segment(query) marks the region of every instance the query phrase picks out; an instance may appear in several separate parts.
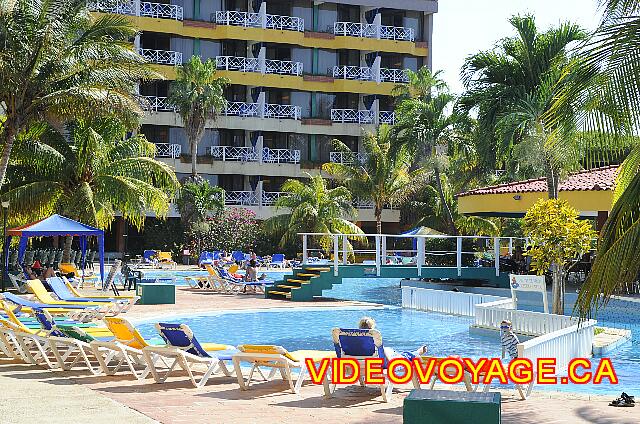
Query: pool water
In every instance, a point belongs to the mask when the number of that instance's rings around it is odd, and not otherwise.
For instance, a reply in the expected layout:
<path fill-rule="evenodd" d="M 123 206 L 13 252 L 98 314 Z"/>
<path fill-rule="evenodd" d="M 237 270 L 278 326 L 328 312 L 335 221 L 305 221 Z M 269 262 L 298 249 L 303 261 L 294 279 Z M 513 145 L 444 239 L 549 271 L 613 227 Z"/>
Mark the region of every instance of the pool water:
<path fill-rule="evenodd" d="M 187 285 L 186 277 L 205 277 L 208 275 L 208 271 L 196 270 L 143 270 L 143 278 L 147 279 L 164 278 L 175 278 L 175 284 L 178 286 L 182 286 Z M 267 276 L 267 279 L 275 281 L 279 281 L 283 279 L 285 275 L 291 275 L 291 272 L 275 271 L 270 270 L 268 271 L 258 271 L 258 277 L 264 272 Z M 244 273 L 244 271 L 239 271 L 240 275 Z"/>
<path fill-rule="evenodd" d="M 275 344 L 283 346 L 290 350 L 307 349 L 332 350 L 331 329 L 335 327 L 355 327 L 362 316 L 370 316 L 376 320 L 378 328 L 383 335 L 385 345 L 400 350 L 414 350 L 424 344 L 428 345 L 430 354 L 439 356 L 458 355 L 476 359 L 480 357 L 500 357 L 501 351 L 498 336 L 473 334 L 468 331 L 473 318 L 410 310 L 400 308 L 401 298 L 400 281 L 396 279 L 350 279 L 323 293 L 325 297 L 381 303 L 388 306 L 375 308 L 294 308 L 283 310 L 267 310 L 220 312 L 200 316 L 168 317 L 167 322 L 180 322 L 189 325 L 200 340 L 235 345 L 247 343 L 254 344 Z M 620 381 L 618 385 L 604 384 L 536 386 L 536 390 L 557 390 L 614 395 L 624 391 L 631 394 L 640 394 L 640 303 L 636 303 L 614 299 L 599 317 L 598 325 L 632 329 L 633 339 L 610 355 L 611 359 Z M 146 338 L 159 338 L 151 322 L 140 324 L 140 330 Z M 568 296 L 567 309 L 570 313 L 573 297 Z M 536 305 L 522 305 L 526 309 L 538 309 Z"/>

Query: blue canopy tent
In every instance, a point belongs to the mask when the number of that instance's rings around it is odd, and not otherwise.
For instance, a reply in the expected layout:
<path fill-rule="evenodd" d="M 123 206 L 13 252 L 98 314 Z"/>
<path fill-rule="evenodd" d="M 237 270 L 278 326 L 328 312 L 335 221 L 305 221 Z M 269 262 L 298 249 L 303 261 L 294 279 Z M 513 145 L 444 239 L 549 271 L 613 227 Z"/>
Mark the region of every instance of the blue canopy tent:
<path fill-rule="evenodd" d="M 7 238 L 5 242 L 5 270 L 8 269 L 8 256 L 9 244 L 13 236 L 20 237 L 18 256 L 18 263 L 22 264 L 27 246 L 28 238 L 33 237 L 74 236 L 79 237 L 79 241 L 82 254 L 82 267 L 84 271 L 86 263 L 87 236 L 96 236 L 98 241 L 101 280 L 104 280 L 104 231 L 78 222 L 60 215 L 54 214 L 48 218 L 26 225 L 7 230 Z"/>
<path fill-rule="evenodd" d="M 402 233 L 402 235 L 431 235 L 444 236 L 445 234 L 432 228 L 424 226 L 420 226 L 410 230 L 406 232 Z M 412 238 L 413 246 L 413 250 L 417 249 L 417 238 Z"/>

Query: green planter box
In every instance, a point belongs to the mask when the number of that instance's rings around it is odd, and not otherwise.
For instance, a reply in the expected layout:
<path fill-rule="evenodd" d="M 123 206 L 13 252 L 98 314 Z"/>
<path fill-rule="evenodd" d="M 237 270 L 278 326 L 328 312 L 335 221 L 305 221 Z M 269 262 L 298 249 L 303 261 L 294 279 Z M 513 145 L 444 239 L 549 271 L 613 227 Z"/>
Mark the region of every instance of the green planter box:
<path fill-rule="evenodd" d="M 403 424 L 410 424 L 499 424 L 501 420 L 501 397 L 499 392 L 468 392 L 437 390 L 414 390 L 404 399 L 403 416 Z"/>
<path fill-rule="evenodd" d="M 141 299 L 136 303 L 145 305 L 158 304 L 175 304 L 175 285 L 171 284 L 155 283 L 141 283 L 137 285 L 136 293 Z"/>

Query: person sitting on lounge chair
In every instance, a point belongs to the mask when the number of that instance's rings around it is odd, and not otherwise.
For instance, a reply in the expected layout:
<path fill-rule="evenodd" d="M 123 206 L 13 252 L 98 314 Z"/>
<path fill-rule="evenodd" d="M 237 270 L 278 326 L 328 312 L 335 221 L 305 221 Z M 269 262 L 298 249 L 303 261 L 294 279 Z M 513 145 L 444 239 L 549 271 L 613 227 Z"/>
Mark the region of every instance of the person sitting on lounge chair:
<path fill-rule="evenodd" d="M 399 352 L 392 348 L 384 347 L 384 352 L 387 360 L 391 360 L 395 358 L 405 358 L 410 360 L 416 357 L 425 355 L 428 349 L 428 348 L 425 344 L 419 348 L 413 351 L 405 351 Z M 375 319 L 366 316 L 361 318 L 358 324 L 358 329 L 374 329 L 376 325 Z"/>
<path fill-rule="evenodd" d="M 252 258 L 248 263 L 246 267 L 246 272 L 244 280 L 247 282 L 256 282 L 257 280 L 257 270 L 256 261 Z"/>
<path fill-rule="evenodd" d="M 55 271 L 52 267 L 48 267 L 44 272 L 40 267 L 34 269 L 34 268 L 27 266 L 23 267 L 24 272 L 28 278 L 33 280 L 38 279 L 43 282 L 47 290 L 51 290 L 47 282 L 47 278 L 54 277 L 55 275 Z"/>

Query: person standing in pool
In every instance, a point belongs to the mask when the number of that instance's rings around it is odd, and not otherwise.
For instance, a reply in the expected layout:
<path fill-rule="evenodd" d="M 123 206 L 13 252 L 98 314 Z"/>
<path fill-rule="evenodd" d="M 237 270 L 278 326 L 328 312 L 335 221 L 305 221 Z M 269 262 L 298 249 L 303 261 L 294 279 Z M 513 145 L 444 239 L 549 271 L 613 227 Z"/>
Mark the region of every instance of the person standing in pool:
<path fill-rule="evenodd" d="M 401 358 L 412 359 L 420 356 L 425 355 L 428 349 L 427 345 L 424 345 L 419 348 L 413 351 L 405 351 L 399 352 L 392 348 L 384 347 L 384 352 L 387 360 L 391 360 L 397 358 Z M 358 329 L 374 329 L 376 325 L 375 319 L 366 316 L 361 318 L 358 324 Z"/>

